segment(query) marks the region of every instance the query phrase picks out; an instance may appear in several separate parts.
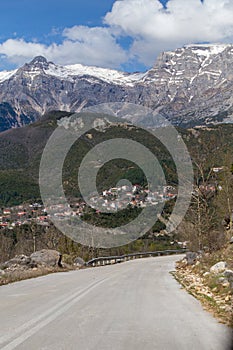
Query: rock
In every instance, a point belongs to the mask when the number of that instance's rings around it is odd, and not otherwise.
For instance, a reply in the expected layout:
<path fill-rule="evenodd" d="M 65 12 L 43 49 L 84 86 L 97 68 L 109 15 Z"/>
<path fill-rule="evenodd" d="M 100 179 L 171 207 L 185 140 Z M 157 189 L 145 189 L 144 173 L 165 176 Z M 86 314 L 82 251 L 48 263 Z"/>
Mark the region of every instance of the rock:
<path fill-rule="evenodd" d="M 233 291 L 233 271 L 231 270 L 225 270 L 224 273 L 224 275 L 227 279 L 230 285 L 230 287 Z"/>
<path fill-rule="evenodd" d="M 224 271 L 224 275 L 228 280 L 232 280 L 233 282 L 233 271 L 231 270 L 226 270 Z"/>
<path fill-rule="evenodd" d="M 222 282 L 222 286 L 226 288 L 229 288 L 230 287 L 230 283 L 231 282 L 227 281 L 223 283 Z"/>
<path fill-rule="evenodd" d="M 85 261 L 80 257 L 76 257 L 78 258 L 75 258 L 74 263 L 75 266 L 79 267 L 83 267 L 85 265 Z"/>
<path fill-rule="evenodd" d="M 62 262 L 62 266 L 64 270 L 65 269 L 69 270 L 70 269 L 70 265 L 66 263 Z"/>
<path fill-rule="evenodd" d="M 233 235 L 230 240 L 230 244 L 233 244 Z"/>
<path fill-rule="evenodd" d="M 58 251 L 54 250 L 49 250 L 43 249 L 43 250 L 32 253 L 30 257 L 33 262 L 44 266 L 54 267 L 59 266 L 57 267 L 62 267 L 61 260 L 62 260 L 62 256 Z"/>
<path fill-rule="evenodd" d="M 210 275 L 210 272 L 205 272 L 203 275 L 203 277 L 206 277 Z"/>
<path fill-rule="evenodd" d="M 230 283 L 227 279 L 223 279 L 225 280 L 222 280 L 221 285 L 226 288 L 230 287 Z"/>
<path fill-rule="evenodd" d="M 3 264 L 4 268 L 10 268 L 18 266 L 26 266 L 30 267 L 31 260 L 30 257 L 27 256 L 22 254 L 23 255 L 20 255 L 16 256 Z"/>
<path fill-rule="evenodd" d="M 195 264 L 197 260 L 197 255 L 198 257 L 197 253 L 193 252 L 187 252 L 186 255 L 185 259 L 187 260 L 187 264 L 189 265 L 193 265 Z"/>
<path fill-rule="evenodd" d="M 214 274 L 218 274 L 225 271 L 227 267 L 227 266 L 226 262 L 222 261 L 221 261 L 217 263 L 210 268 L 210 272 Z"/>
<path fill-rule="evenodd" d="M 217 283 L 224 284 L 228 282 L 227 278 L 223 277 L 219 277 L 217 281 L 219 282 Z"/>
<path fill-rule="evenodd" d="M 5 275 L 5 271 L 0 269 L 0 278 L 4 276 Z"/>

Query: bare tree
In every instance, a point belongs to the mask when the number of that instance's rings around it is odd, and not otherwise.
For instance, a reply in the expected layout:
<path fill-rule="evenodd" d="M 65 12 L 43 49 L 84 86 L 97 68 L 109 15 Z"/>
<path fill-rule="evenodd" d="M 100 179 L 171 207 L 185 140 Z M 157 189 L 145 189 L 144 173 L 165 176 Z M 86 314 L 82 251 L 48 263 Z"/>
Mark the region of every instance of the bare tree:
<path fill-rule="evenodd" d="M 188 232 L 186 232 L 186 238 L 189 242 L 190 248 L 195 251 L 203 250 L 212 251 L 220 248 L 225 241 L 224 235 L 222 234 L 219 223 L 219 217 L 216 203 L 217 185 L 215 173 L 213 171 L 213 167 L 206 169 L 204 161 L 200 162 L 193 161 L 195 168 L 195 182 L 189 209 L 186 216 L 186 226 L 188 228 Z M 183 229 L 180 226 L 180 231 Z"/>

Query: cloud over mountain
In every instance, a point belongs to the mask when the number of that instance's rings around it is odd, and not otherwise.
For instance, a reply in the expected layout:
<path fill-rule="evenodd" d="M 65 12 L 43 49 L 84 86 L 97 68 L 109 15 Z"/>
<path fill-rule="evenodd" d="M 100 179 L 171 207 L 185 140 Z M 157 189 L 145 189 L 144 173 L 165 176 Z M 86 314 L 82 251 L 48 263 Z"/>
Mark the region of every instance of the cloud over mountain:
<path fill-rule="evenodd" d="M 207 42 L 230 42 L 233 38 L 233 2 L 230 0 L 206 0 L 202 2 L 199 0 L 171 0 L 167 2 L 166 9 L 159 1 L 153 0 L 125 0 L 115 2 L 111 11 L 105 15 L 105 23 L 112 27 L 114 26 L 121 30 L 121 34 L 131 36 L 134 40 L 130 50 L 132 55 L 136 55 L 143 63 L 150 65 L 153 61 L 156 54 L 162 50 L 170 50 L 188 43 Z"/>
<path fill-rule="evenodd" d="M 106 14 L 103 20 L 103 26 L 90 27 L 77 25 L 64 29 L 61 33 L 60 41 L 47 45 L 42 42 L 33 41 L 29 42 L 21 38 L 10 38 L 0 44 L 0 56 L 17 65 L 24 63 L 36 55 L 42 55 L 53 61 L 62 64 L 80 63 L 113 68 L 118 68 L 122 65 L 133 61 L 140 62 L 147 66 L 151 66 L 157 54 L 164 50 L 170 50 L 188 43 L 209 42 L 233 42 L 233 0 L 169 0 L 165 8 L 159 0 L 117 0 L 113 5 L 111 11 Z M 125 44 L 124 38 L 131 39 Z"/>
<path fill-rule="evenodd" d="M 82 63 L 84 64 L 100 66 L 111 68 L 120 67 L 121 64 L 127 61 L 127 55 L 123 48 L 116 42 L 116 39 L 109 29 L 110 28 L 98 27 L 90 28 L 86 26 L 74 26 L 74 27 L 64 29 L 62 36 L 63 36 L 63 40 L 61 44 L 54 43 L 48 46 L 37 42 L 28 42 L 23 39 L 9 39 L 0 45 L 0 54 L 4 55 L 11 62 L 20 65 L 34 57 L 40 55 L 44 56 L 49 60 L 62 64 Z"/>

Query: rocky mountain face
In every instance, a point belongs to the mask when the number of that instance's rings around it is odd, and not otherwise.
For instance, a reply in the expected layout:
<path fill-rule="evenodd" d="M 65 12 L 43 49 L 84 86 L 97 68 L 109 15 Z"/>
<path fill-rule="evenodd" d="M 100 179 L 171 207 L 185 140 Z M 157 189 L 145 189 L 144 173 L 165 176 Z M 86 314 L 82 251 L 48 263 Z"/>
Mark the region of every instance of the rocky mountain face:
<path fill-rule="evenodd" d="M 145 87 L 142 98 L 142 103 L 156 110 L 171 120 L 176 125 L 182 126 L 207 124 L 228 119 L 231 120 L 233 109 L 233 73 L 232 69 L 233 57 L 233 45 L 197 45 L 195 46 L 189 46 L 179 49 L 174 52 L 167 52 L 162 54 L 158 59 L 155 65 L 146 75 L 143 80 Z"/>
<path fill-rule="evenodd" d="M 60 110 L 72 112 L 80 111 L 85 107 L 107 102 L 130 102 L 147 106 L 172 121 L 174 125 L 186 127 L 197 125 L 206 125 L 212 123 L 233 120 L 233 45 L 194 45 L 184 47 L 173 52 L 162 53 L 158 58 L 153 68 L 144 73 L 136 73 L 130 74 L 113 70 L 80 65 L 60 66 L 48 61 L 43 57 L 37 57 L 27 64 L 15 71 L 9 72 L 0 72 L 0 131 L 25 125 L 36 120 L 45 113 L 52 110 Z"/>

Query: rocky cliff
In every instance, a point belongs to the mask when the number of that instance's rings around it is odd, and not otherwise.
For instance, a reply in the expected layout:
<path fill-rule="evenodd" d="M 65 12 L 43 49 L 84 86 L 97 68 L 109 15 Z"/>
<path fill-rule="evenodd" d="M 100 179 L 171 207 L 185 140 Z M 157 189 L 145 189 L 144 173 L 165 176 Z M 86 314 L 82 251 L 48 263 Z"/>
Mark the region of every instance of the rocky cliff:
<path fill-rule="evenodd" d="M 174 51 L 162 53 L 158 58 L 153 68 L 143 73 L 127 73 L 96 67 L 89 67 L 78 64 L 69 66 L 60 66 L 48 61 L 43 57 L 37 57 L 17 70 L 10 72 L 0 72 L 0 131 L 14 127 L 18 127 L 34 121 L 49 110 L 59 110 L 75 112 L 80 110 L 84 107 L 106 102 L 131 102 L 147 106 L 171 120 L 173 124 L 185 127 L 197 125 L 205 125 L 225 121 L 231 121 L 233 110 L 233 45 L 190 45 Z"/>

